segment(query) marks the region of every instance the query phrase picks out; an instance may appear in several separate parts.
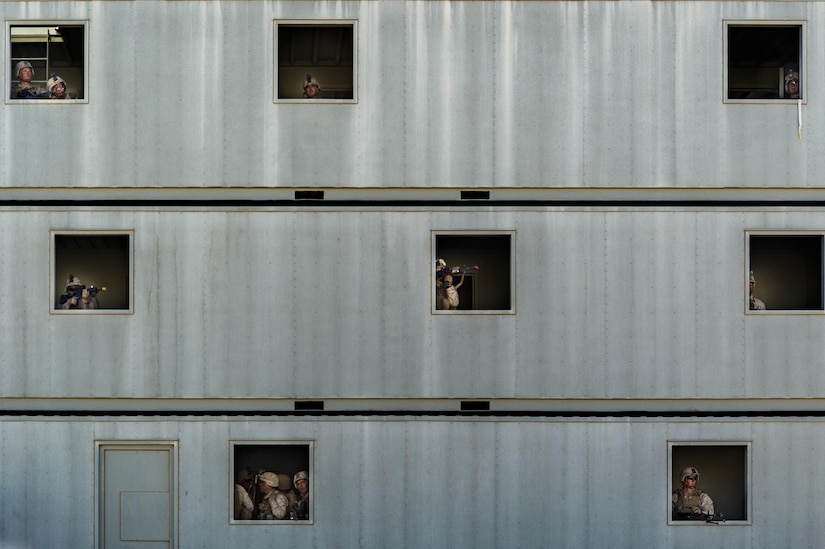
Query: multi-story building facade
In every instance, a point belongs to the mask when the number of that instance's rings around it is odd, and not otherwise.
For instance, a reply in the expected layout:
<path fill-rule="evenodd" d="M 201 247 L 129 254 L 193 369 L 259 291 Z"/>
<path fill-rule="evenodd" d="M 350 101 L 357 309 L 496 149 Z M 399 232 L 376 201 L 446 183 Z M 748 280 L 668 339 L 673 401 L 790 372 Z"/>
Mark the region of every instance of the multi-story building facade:
<path fill-rule="evenodd" d="M 0 278 L 6 282 L 0 318 L 0 548 L 231 547 L 280 545 L 312 547 L 822 547 L 825 525 L 814 517 L 825 486 L 816 457 L 825 449 L 823 352 L 824 118 L 820 90 L 825 89 L 825 4 L 817 2 L 529 1 L 134 1 L 2 2 L 8 97 L 0 104 L 2 170 L 0 186 Z M 724 521 L 676 520 L 671 501 L 685 467 L 694 467 Z M 309 515 L 282 518 L 262 512 L 262 472 L 273 472 L 292 509 L 296 474 L 305 471 L 309 481 Z M 457 309 L 443 309 L 437 259 L 462 268 Z M 235 515 L 236 480 L 252 480 L 253 518 Z M 94 309 L 74 309 L 69 290 L 84 285 Z M 765 310 L 749 306 L 751 272 Z M 68 99 L 53 94 L 54 74 L 67 83 Z M 303 97 L 315 82 L 319 98 Z"/>

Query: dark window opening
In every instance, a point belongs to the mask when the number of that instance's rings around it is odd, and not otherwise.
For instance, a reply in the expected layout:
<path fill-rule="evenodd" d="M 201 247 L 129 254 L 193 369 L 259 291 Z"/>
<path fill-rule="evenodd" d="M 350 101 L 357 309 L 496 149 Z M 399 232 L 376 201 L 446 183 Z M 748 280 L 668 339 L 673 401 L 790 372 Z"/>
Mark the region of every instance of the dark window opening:
<path fill-rule="evenodd" d="M 54 290 L 54 310 L 130 310 L 131 283 L 130 278 L 130 234 L 89 234 L 54 234 L 55 285 Z"/>
<path fill-rule="evenodd" d="M 823 310 L 823 235 L 750 235 L 749 240 L 750 270 L 753 274 L 754 284 L 752 293 L 753 297 L 763 302 L 766 310 Z"/>
<path fill-rule="evenodd" d="M 459 234 L 451 235 L 441 234 L 435 236 L 436 270 L 435 274 L 436 310 L 481 311 L 507 311 L 513 309 L 512 284 L 512 234 L 496 234 L 474 235 Z"/>
<path fill-rule="evenodd" d="M 277 24 L 278 61 L 276 90 L 278 99 L 316 99 L 353 100 L 355 87 L 355 24 Z"/>
<path fill-rule="evenodd" d="M 310 444 L 233 444 L 233 476 L 230 511 L 234 521 L 310 521 L 312 517 L 311 497 L 312 483 L 310 465 Z"/>
<path fill-rule="evenodd" d="M 56 24 L 50 25 L 13 25 L 9 26 L 10 46 L 10 55 L 8 71 L 10 83 L 9 99 L 16 100 L 39 99 L 84 99 L 86 94 L 85 85 L 86 50 L 85 25 L 79 24 Z M 28 67 L 32 72 L 28 85 L 20 81 L 25 79 L 23 72 Z"/>
<path fill-rule="evenodd" d="M 704 524 L 703 518 L 689 515 L 699 514 L 688 511 L 678 493 L 683 486 L 682 478 L 689 473 L 698 473 L 698 478 L 695 482 L 695 491 L 706 494 L 711 500 L 715 517 L 727 521 L 748 521 L 748 471 L 747 462 L 748 446 L 744 444 L 733 444 L 729 445 L 672 445 L 671 493 L 670 497 L 671 519 L 677 524 Z"/>
<path fill-rule="evenodd" d="M 736 25 L 732 24 L 727 27 L 728 72 L 727 99 L 759 100 L 768 99 L 795 99 L 802 98 L 802 79 L 799 72 L 803 70 L 802 63 L 802 25 Z"/>

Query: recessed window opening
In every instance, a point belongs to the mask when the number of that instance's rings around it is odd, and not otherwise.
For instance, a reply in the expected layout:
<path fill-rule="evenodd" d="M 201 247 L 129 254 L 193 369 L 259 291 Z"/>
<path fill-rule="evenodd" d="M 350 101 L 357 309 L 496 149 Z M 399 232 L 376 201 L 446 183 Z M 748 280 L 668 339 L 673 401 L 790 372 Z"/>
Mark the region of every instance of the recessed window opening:
<path fill-rule="evenodd" d="M 311 443 L 295 443 L 262 442 L 258 443 L 234 443 L 231 448 L 232 468 L 232 487 L 230 501 L 231 523 L 264 524 L 288 524 L 296 522 L 312 522 L 313 517 L 311 497 L 313 487 L 311 459 Z"/>
<path fill-rule="evenodd" d="M 705 524 L 749 521 L 749 472 L 748 461 L 749 443 L 719 443 L 696 442 L 692 443 L 670 443 L 671 455 L 669 484 L 671 488 L 668 506 L 670 510 L 670 525 L 700 525 Z"/>
<path fill-rule="evenodd" d="M 823 235 L 777 234 L 748 234 L 749 267 L 747 275 L 748 289 L 748 308 L 749 312 L 768 311 L 823 311 Z"/>
<path fill-rule="evenodd" d="M 129 312 L 131 299 L 131 233 L 55 233 L 53 237 L 54 263 L 53 307 L 55 311 L 70 313 L 120 310 Z"/>
<path fill-rule="evenodd" d="M 41 24 L 23 24 L 7 23 L 10 55 L 7 62 L 9 89 L 8 101 L 50 100 L 59 101 L 84 100 L 86 96 L 86 24 L 73 22 L 45 22 Z"/>
<path fill-rule="evenodd" d="M 434 311 L 447 313 L 457 311 L 510 311 L 514 310 L 513 287 L 513 272 L 514 258 L 512 249 L 514 234 L 510 233 L 496 234 L 442 234 L 435 234 L 434 241 L 435 252 Z"/>
<path fill-rule="evenodd" d="M 762 24 L 731 22 L 726 25 L 727 71 L 726 98 L 730 100 L 795 100 L 803 98 L 804 72 L 803 24 L 778 24 L 766 23 Z"/>
<path fill-rule="evenodd" d="M 352 102 L 356 99 L 356 23 L 352 21 L 275 22 L 277 68 L 276 73 L 276 101 L 284 100 L 294 102 L 293 100 L 310 102 L 318 100 Z"/>

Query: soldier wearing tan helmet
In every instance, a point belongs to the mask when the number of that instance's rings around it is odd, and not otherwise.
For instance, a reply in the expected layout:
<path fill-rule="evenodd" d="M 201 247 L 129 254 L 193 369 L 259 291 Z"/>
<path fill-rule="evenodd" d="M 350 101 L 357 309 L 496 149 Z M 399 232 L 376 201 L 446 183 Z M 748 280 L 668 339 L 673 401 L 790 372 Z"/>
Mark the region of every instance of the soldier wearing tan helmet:
<path fill-rule="evenodd" d="M 800 99 L 800 91 L 799 72 L 793 69 L 790 69 L 784 79 L 785 87 L 785 97 L 793 99 Z"/>
<path fill-rule="evenodd" d="M 79 278 L 73 275 L 69 275 L 65 287 L 66 294 L 61 295 L 60 301 L 62 309 L 99 309 L 99 304 L 96 295 L 93 295 L 81 282 Z"/>
<path fill-rule="evenodd" d="M 253 476 L 249 467 L 243 467 L 237 471 L 234 495 L 234 513 L 233 515 L 235 520 L 251 520 L 253 514 L 254 504 L 249 494 L 252 483 Z"/>
<path fill-rule="evenodd" d="M 292 504 L 290 513 L 292 520 L 309 520 L 309 479 L 307 471 L 300 471 L 293 476 L 293 482 L 296 492 L 296 498 L 294 503 Z"/>
<path fill-rule="evenodd" d="M 321 94 L 321 87 L 317 80 L 310 75 L 312 74 L 306 74 L 307 77 L 303 84 L 303 97 L 309 99 L 316 99 L 320 98 Z"/>
<path fill-rule="evenodd" d="M 47 87 L 51 95 L 51 99 L 75 99 L 67 91 L 67 84 L 60 76 L 53 72 L 52 74 L 47 82 Z"/>
<path fill-rule="evenodd" d="M 759 299 L 754 297 L 753 292 L 756 283 L 753 271 L 750 271 L 749 276 L 749 306 L 750 310 L 766 310 L 766 306 L 764 302 Z"/>
<path fill-rule="evenodd" d="M 684 469 L 680 476 L 681 488 L 673 492 L 672 497 L 672 516 L 673 520 L 700 520 L 709 518 L 715 514 L 714 505 L 712 499 L 704 492 L 699 491 L 696 487 L 699 478 L 699 474 L 696 468 L 691 466 Z"/>
<path fill-rule="evenodd" d="M 287 518 L 289 502 L 287 497 L 277 490 L 279 486 L 279 479 L 277 474 L 272 472 L 264 472 L 258 478 L 258 486 L 264 497 L 258 507 L 258 520 L 281 520 Z"/>
<path fill-rule="evenodd" d="M 15 76 L 19 81 L 11 86 L 10 99 L 43 99 L 49 97 L 49 92 L 33 84 L 32 79 L 34 75 L 34 69 L 32 65 L 29 61 L 19 61 L 15 67 Z"/>

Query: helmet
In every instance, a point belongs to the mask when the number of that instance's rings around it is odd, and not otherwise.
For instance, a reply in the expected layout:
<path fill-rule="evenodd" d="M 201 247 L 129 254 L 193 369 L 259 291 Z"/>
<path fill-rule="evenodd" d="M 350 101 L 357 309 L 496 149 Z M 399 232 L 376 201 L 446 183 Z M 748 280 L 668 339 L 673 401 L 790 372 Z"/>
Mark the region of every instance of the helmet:
<path fill-rule="evenodd" d="M 313 85 L 317 86 L 317 87 L 320 92 L 321 88 L 321 87 L 317 80 L 310 75 L 312 74 L 306 74 L 307 77 L 303 84 L 303 88 L 301 88 L 305 91 L 308 86 Z"/>
<path fill-rule="evenodd" d="M 18 79 L 20 75 L 20 71 L 24 68 L 30 68 L 32 72 L 32 76 L 34 76 L 34 71 L 33 67 L 30 62 L 26 61 L 20 61 L 16 64 L 15 71 L 16 76 Z"/>
<path fill-rule="evenodd" d="M 249 480 L 251 480 L 252 476 L 251 471 L 249 467 L 243 467 L 237 471 L 236 478 L 238 482 Z"/>
<path fill-rule="evenodd" d="M 65 90 L 66 83 L 60 76 L 53 72 L 47 82 L 47 87 L 50 92 L 54 92 L 54 87 L 59 83 L 63 83 Z"/>
<path fill-rule="evenodd" d="M 69 277 L 66 282 L 65 287 L 67 289 L 72 286 L 81 286 L 82 284 L 79 278 L 74 276 L 75 275 L 69 275 Z"/>
<path fill-rule="evenodd" d="M 686 467 L 682 472 L 680 476 L 680 482 L 684 482 L 685 478 L 689 476 L 695 476 L 698 482 L 699 474 L 695 467 Z"/>
<path fill-rule="evenodd" d="M 794 70 L 795 69 L 790 69 L 784 79 L 784 80 L 786 87 L 788 83 L 793 80 L 797 81 L 798 84 L 799 80 L 799 72 Z"/>
<path fill-rule="evenodd" d="M 294 475 L 293 479 L 293 483 L 297 488 L 297 484 L 298 480 L 309 480 L 307 471 L 299 471 Z"/>
<path fill-rule="evenodd" d="M 277 475 L 279 479 L 279 484 L 278 488 L 282 491 L 286 491 L 290 490 L 291 486 L 291 481 L 290 477 L 286 474 L 281 473 Z"/>
<path fill-rule="evenodd" d="M 279 488 L 279 482 L 278 475 L 272 472 L 264 472 L 259 476 L 259 480 L 274 488 Z"/>

